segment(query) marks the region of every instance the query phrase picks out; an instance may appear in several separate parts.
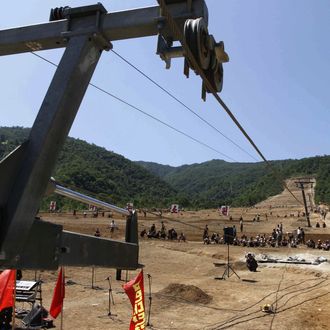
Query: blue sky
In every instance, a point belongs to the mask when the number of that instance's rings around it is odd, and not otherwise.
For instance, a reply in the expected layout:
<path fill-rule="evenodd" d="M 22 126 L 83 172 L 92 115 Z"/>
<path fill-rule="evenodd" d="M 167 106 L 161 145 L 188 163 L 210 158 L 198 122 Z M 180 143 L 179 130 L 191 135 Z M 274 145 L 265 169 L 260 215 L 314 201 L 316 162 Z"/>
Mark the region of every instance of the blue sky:
<path fill-rule="evenodd" d="M 330 2 L 326 0 L 206 0 L 209 11 L 209 32 L 214 35 L 217 41 L 223 40 L 231 61 L 224 65 L 225 74 L 223 91 L 220 95 L 263 153 L 269 159 L 301 158 L 330 153 L 330 45 L 329 41 L 330 25 Z M 186 138 L 89 86 L 69 135 L 85 140 L 120 154 L 131 160 L 142 160 L 174 165 L 197 163 L 213 159 L 230 160 Z M 93 83 L 231 157 L 239 162 L 253 162 L 254 160 L 195 117 L 110 52 L 104 52 L 92 79 Z M 174 94 L 201 116 L 255 157 L 260 158 L 210 94 L 204 103 L 200 98 L 201 82 L 193 73 L 188 80 L 183 74 L 183 59 L 174 59 L 170 70 L 166 70 L 164 64 L 155 53 L 157 37 L 150 37 L 113 42 L 114 50 L 120 54 Z M 55 68 L 29 53 L 0 58 L 0 81 L 1 99 L 0 104 L 1 126 L 18 126 L 31 127 L 54 72 Z M 88 1 L 44 1 L 40 0 L 14 1 L 1 3 L 0 29 L 44 22 L 48 20 L 50 8 L 67 5 L 74 7 L 95 3 Z M 102 2 L 108 12 L 132 8 L 155 5 L 156 1 L 133 0 L 127 1 L 111 0 Z M 63 50 L 42 51 L 38 54 L 58 63 Z"/>

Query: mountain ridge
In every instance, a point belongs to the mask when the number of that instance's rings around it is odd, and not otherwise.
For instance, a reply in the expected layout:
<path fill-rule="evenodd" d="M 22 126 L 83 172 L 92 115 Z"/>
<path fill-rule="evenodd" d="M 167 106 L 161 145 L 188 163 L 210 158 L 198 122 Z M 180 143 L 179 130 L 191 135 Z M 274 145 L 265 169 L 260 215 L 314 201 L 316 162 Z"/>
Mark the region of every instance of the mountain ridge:
<path fill-rule="evenodd" d="M 263 162 L 251 163 L 232 163 L 215 159 L 201 163 L 177 166 L 164 165 L 153 162 L 138 161 L 133 162 L 122 156 L 82 140 L 68 137 L 63 149 L 56 164 L 54 174 L 57 181 L 72 189 L 100 199 L 107 202 L 125 206 L 127 202 L 133 202 L 136 207 L 169 207 L 171 203 L 177 203 L 189 208 L 213 208 L 223 204 L 238 206 L 251 206 L 273 195 L 280 193 L 284 189 Z M 317 178 L 316 191 L 316 201 L 330 203 L 330 156 L 318 156 L 295 160 L 287 160 L 271 161 L 272 166 L 280 173 L 283 180 L 291 177 L 304 176 L 309 176 Z M 30 129 L 19 127 L 0 127 L 0 159 L 28 138 Z M 68 201 L 59 196 L 52 196 L 44 199 L 42 207 L 46 208 L 50 198 L 54 199 L 64 208 L 79 208 L 83 206 L 73 201 Z"/>

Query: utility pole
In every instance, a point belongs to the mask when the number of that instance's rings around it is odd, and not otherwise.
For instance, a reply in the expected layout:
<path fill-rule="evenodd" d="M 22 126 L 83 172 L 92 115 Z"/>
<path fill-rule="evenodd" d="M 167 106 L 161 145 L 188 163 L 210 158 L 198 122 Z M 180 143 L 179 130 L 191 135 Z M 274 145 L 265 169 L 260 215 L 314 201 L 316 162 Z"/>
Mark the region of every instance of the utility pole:
<path fill-rule="evenodd" d="M 300 188 L 302 192 L 303 199 L 305 210 L 305 214 L 308 226 L 309 227 L 311 227 L 309 213 L 306 199 L 305 192 L 305 188 L 304 184 L 311 184 L 314 182 L 310 181 L 304 181 L 300 180 L 295 182 L 298 188 Z"/>

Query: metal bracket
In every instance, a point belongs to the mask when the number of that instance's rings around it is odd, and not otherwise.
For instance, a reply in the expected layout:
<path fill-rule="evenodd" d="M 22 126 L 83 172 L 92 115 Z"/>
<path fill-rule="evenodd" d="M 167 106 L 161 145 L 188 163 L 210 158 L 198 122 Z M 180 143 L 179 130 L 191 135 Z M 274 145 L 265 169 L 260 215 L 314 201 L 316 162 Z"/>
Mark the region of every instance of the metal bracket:
<path fill-rule="evenodd" d="M 111 43 L 102 32 L 102 21 L 101 19 L 107 12 L 103 5 L 100 3 L 93 5 L 73 8 L 66 6 L 67 7 L 52 8 L 50 14 L 50 21 L 55 21 L 59 20 L 66 19 L 66 31 L 62 32 L 62 36 L 65 41 L 72 37 L 76 36 L 85 35 L 91 35 L 93 38 L 95 43 L 102 49 L 108 51 L 112 49 L 113 47 Z M 85 18 L 91 17 L 95 22 L 94 26 L 93 24 L 87 28 L 83 28 L 78 30 L 71 30 L 71 27 L 74 28 L 74 21 L 81 18 L 87 19 Z"/>
<path fill-rule="evenodd" d="M 175 39 L 170 28 L 167 23 L 166 18 L 162 14 L 161 8 L 160 11 L 160 16 L 155 19 L 159 31 L 158 36 L 157 49 L 156 53 L 165 63 L 166 70 L 171 67 L 171 59 L 173 58 L 184 57 L 183 49 L 181 46 L 173 47 L 173 42 Z M 198 15 L 196 11 L 200 4 L 197 3 L 197 1 L 187 0 L 167 0 L 165 1 L 168 6 L 172 5 L 185 5 L 184 10 L 180 14 L 179 18 L 177 18 L 177 24 L 183 28 L 186 19 L 192 18 L 203 17 L 206 22 L 208 21 L 208 13 L 207 8 L 203 11 L 203 15 Z"/>
<path fill-rule="evenodd" d="M 161 33 L 158 35 L 157 48 L 156 54 L 160 56 L 160 58 L 164 61 L 166 65 L 166 69 L 170 69 L 171 65 L 171 58 L 169 55 L 171 47 L 167 41 L 166 41 L 164 37 Z"/>
<path fill-rule="evenodd" d="M 22 269 L 57 269 L 59 265 L 74 266 L 92 266 L 109 267 L 127 269 L 135 269 L 140 268 L 144 265 L 138 264 L 138 257 L 139 249 L 137 239 L 133 234 L 134 231 L 128 230 L 131 234 L 131 238 L 134 242 L 127 241 L 123 242 L 70 232 L 62 230 L 62 226 L 36 219 L 32 226 L 27 240 L 24 246 L 24 251 L 12 262 L 5 262 L 1 263 L 3 267 Z M 137 218 L 133 215 L 128 217 L 132 228 L 137 227 Z"/>

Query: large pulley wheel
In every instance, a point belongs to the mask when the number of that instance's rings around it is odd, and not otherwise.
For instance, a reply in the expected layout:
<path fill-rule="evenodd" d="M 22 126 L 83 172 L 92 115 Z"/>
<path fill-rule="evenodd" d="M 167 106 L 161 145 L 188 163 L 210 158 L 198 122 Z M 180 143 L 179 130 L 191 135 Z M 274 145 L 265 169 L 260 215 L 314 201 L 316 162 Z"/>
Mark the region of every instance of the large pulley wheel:
<path fill-rule="evenodd" d="M 211 56 L 209 46 L 209 35 L 206 22 L 202 17 L 197 19 L 190 19 L 186 20 L 184 27 L 184 32 L 185 40 L 189 47 L 195 59 L 200 67 L 204 70 L 208 69 L 210 64 L 210 60 Z M 195 70 L 193 63 L 189 62 L 190 67 Z"/>
<path fill-rule="evenodd" d="M 212 35 L 209 35 L 206 22 L 202 17 L 197 19 L 189 19 L 185 21 L 184 30 L 185 41 L 191 51 L 194 58 L 194 62 L 191 58 L 186 57 L 185 62 L 184 72 L 188 78 L 190 67 L 197 74 L 200 72 L 196 66 L 198 66 L 204 73 L 208 82 L 203 81 L 202 90 L 202 97 L 205 101 L 206 93 L 219 92 L 222 90 L 223 84 L 223 68 L 222 63 L 229 62 L 229 57 L 225 51 L 223 42 L 217 43 Z"/>

